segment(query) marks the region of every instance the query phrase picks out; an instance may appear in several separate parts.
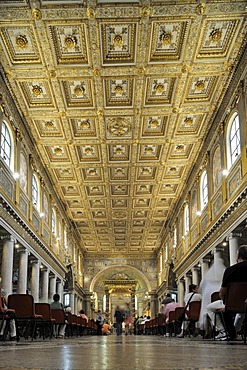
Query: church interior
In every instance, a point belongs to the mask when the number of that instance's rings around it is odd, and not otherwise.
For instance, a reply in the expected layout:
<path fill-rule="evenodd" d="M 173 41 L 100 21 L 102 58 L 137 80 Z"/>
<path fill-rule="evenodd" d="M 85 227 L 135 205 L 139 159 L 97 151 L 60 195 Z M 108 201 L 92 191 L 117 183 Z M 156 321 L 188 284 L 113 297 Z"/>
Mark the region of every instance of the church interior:
<path fill-rule="evenodd" d="M 45 0 L 0 0 L 0 120 L 1 142 L 0 165 L 0 249 L 1 287 L 9 294 L 31 294 L 36 302 L 51 302 L 55 293 L 59 294 L 64 307 L 70 307 L 74 315 L 82 309 L 94 320 L 99 309 L 113 324 L 116 307 L 130 304 L 134 316 L 157 316 L 167 292 L 181 305 L 191 283 L 199 285 L 211 265 L 220 258 L 226 267 L 235 264 L 238 246 L 247 243 L 247 78 L 246 18 L 247 2 L 242 0 Z M 130 369 L 151 369 L 147 363 Z M 117 370 L 123 367 L 101 366 L 97 368 Z M 236 368 L 245 369 L 239 362 Z"/>

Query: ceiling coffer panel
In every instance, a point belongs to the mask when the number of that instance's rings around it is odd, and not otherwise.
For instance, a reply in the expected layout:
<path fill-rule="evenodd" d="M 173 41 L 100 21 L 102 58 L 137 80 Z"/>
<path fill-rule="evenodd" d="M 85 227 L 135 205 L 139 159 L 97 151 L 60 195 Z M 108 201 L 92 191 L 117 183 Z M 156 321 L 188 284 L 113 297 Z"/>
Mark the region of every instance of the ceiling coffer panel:
<path fill-rule="evenodd" d="M 181 198 L 185 184 L 189 188 L 191 171 L 202 149 L 218 107 L 234 75 L 242 53 L 246 46 L 247 23 L 246 18 L 246 1 L 209 1 L 202 5 L 192 1 L 149 1 L 147 6 L 136 1 L 116 3 L 104 1 L 91 1 L 93 8 L 83 6 L 76 0 L 46 0 L 36 1 L 39 9 L 30 9 L 31 0 L 1 0 L 0 5 L 0 60 L 2 72 L 19 110 L 58 195 L 81 240 L 81 248 L 89 254 L 105 254 L 116 257 L 120 254 L 150 256 L 161 248 L 166 224 Z M 193 219 L 194 224 L 199 220 L 196 214 Z"/>

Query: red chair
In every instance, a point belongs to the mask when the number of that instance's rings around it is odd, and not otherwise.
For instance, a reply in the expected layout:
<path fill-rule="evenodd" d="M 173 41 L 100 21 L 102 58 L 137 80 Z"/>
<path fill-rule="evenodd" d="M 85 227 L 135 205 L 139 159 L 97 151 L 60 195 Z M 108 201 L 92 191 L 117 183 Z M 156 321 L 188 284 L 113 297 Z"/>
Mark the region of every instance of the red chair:
<path fill-rule="evenodd" d="M 20 328 L 25 328 L 23 335 L 25 339 L 29 339 L 28 338 L 31 333 L 31 340 L 33 340 L 36 332 L 36 329 L 38 326 L 43 334 L 43 339 L 45 339 L 44 334 L 43 319 L 42 315 L 35 314 L 35 309 L 34 300 L 32 295 L 22 294 L 12 294 L 8 296 L 8 308 L 15 310 L 16 320 L 17 339 L 20 335 Z"/>
<path fill-rule="evenodd" d="M 63 309 L 51 309 L 51 314 L 53 319 L 55 319 L 56 323 L 56 331 L 55 336 L 59 338 L 58 333 L 61 326 L 62 325 L 67 325 L 68 323 L 67 319 L 66 318 L 65 313 Z"/>
<path fill-rule="evenodd" d="M 187 313 L 188 319 L 187 318 L 188 322 L 189 336 L 190 338 L 190 334 L 195 334 L 195 326 L 196 322 L 198 322 L 200 315 L 201 305 L 201 301 L 193 301 L 189 303 L 189 309 Z"/>
<path fill-rule="evenodd" d="M 50 336 L 50 340 L 52 338 L 54 325 L 56 324 L 56 322 L 54 318 L 52 318 L 51 309 L 50 304 L 46 303 L 35 303 L 35 310 L 36 314 L 41 315 L 43 318 L 44 332 L 44 336 L 46 336 L 45 334 L 46 330 L 45 330 L 47 327 L 48 331 L 48 335 Z"/>

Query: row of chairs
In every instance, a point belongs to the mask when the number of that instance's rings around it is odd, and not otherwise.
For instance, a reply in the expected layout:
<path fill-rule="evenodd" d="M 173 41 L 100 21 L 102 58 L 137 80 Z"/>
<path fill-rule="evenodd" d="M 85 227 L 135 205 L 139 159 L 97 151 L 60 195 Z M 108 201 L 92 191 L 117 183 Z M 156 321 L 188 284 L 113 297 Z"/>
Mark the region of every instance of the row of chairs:
<path fill-rule="evenodd" d="M 137 334 L 148 334 L 155 335 L 159 334 L 163 335 L 169 332 L 170 335 L 174 334 L 175 336 L 180 333 L 181 327 L 181 322 L 180 317 L 184 311 L 184 307 L 177 307 L 174 311 L 170 311 L 168 321 L 167 323 L 164 315 L 160 315 L 148 321 L 143 324 L 137 324 Z M 198 301 L 189 303 L 189 311 L 187 319 L 189 328 L 193 324 L 199 320 L 200 310 L 201 306 L 201 302 Z"/>
<path fill-rule="evenodd" d="M 244 320 L 242 328 L 243 329 L 242 336 L 245 344 L 246 343 L 247 333 L 247 282 L 234 282 L 227 285 L 225 301 L 225 310 L 231 314 L 234 315 L 238 313 L 244 315 Z M 137 334 L 163 334 L 167 331 L 167 326 L 163 315 L 150 320 L 143 324 L 137 325 Z M 195 323 L 199 320 L 201 305 L 201 301 L 192 301 L 189 305 L 187 322 L 188 320 L 188 335 L 193 334 L 195 327 Z M 185 307 L 179 307 L 169 313 L 168 330 L 175 335 L 179 333 L 181 325 L 181 323 L 179 319 Z M 227 333 L 223 312 L 217 311 L 215 317 L 215 321 L 213 324 L 213 339 L 215 339 L 216 316 L 219 315 L 221 319 L 226 332 Z M 211 302 L 220 299 L 219 292 L 214 292 L 211 296 Z"/>
<path fill-rule="evenodd" d="M 39 335 L 44 339 L 48 337 L 52 338 L 55 325 L 62 325 L 66 324 L 66 335 L 68 336 L 90 334 L 96 334 L 97 330 L 97 325 L 93 319 L 86 322 L 86 319 L 80 318 L 82 317 L 69 313 L 71 312 L 65 313 L 63 309 L 59 309 L 51 310 L 49 303 L 34 303 L 33 295 L 21 294 L 13 294 L 8 296 L 8 308 L 4 308 L 2 302 L 2 297 L 0 300 L 0 318 L 1 322 L 0 331 L 4 326 L 6 322 L 4 333 L 6 334 L 9 327 L 10 320 L 14 320 L 16 328 L 17 342 L 22 335 L 26 340 L 30 336 L 32 340 L 33 340 L 39 330 Z M 3 334 L 3 339 L 6 337 Z"/>

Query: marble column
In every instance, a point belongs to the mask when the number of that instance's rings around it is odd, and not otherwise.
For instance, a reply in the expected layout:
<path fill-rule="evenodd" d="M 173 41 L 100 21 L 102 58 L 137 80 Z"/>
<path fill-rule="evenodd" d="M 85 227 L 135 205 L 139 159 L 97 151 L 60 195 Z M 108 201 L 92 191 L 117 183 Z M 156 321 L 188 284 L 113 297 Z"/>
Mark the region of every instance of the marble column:
<path fill-rule="evenodd" d="M 186 273 L 185 278 L 185 292 L 188 293 L 189 293 L 189 285 L 192 284 L 192 277 L 191 273 Z"/>
<path fill-rule="evenodd" d="M 53 299 L 54 294 L 56 294 L 56 278 L 55 274 L 50 272 L 49 279 L 49 290 L 48 297 L 49 301 L 52 301 Z M 60 303 L 61 301 L 61 296 L 60 298 Z"/>
<path fill-rule="evenodd" d="M 48 297 L 49 279 L 49 272 L 48 268 L 44 267 L 43 267 L 41 271 L 42 284 L 41 291 L 41 301 L 45 303 L 48 303 Z"/>
<path fill-rule="evenodd" d="M 60 301 L 63 302 L 63 282 L 59 279 L 57 277 L 56 286 L 56 291 L 60 296 Z"/>
<path fill-rule="evenodd" d="M 39 260 L 32 260 L 31 263 L 32 267 L 31 272 L 31 293 L 34 298 L 34 302 L 37 303 L 39 302 L 39 286 L 40 268 L 40 264 Z"/>
<path fill-rule="evenodd" d="M 93 293 L 87 292 L 85 295 L 85 310 L 88 317 L 91 318 L 93 317 L 91 310 L 91 294 Z"/>
<path fill-rule="evenodd" d="M 78 312 L 77 313 L 78 306 L 78 297 L 76 293 L 74 296 L 74 312 L 72 313 L 77 314 Z"/>
<path fill-rule="evenodd" d="M 194 266 L 192 269 L 192 283 L 198 286 L 199 284 L 199 268 L 198 266 Z"/>
<path fill-rule="evenodd" d="M 201 266 L 201 270 L 202 280 L 204 276 L 207 271 L 208 271 L 209 267 L 210 259 L 208 257 L 204 257 L 203 259 L 202 257 Z"/>
<path fill-rule="evenodd" d="M 74 291 L 71 291 L 70 294 L 70 302 L 71 312 L 74 313 L 75 309 L 74 302 L 75 304 Z"/>
<path fill-rule="evenodd" d="M 155 292 L 151 292 L 149 293 L 150 297 L 150 314 L 151 318 L 155 318 L 156 314 L 158 314 L 158 309 L 157 307 L 158 303 L 157 294 Z"/>
<path fill-rule="evenodd" d="M 109 289 L 105 289 L 106 303 L 106 311 L 109 312 L 109 297 L 110 299 L 109 293 Z"/>
<path fill-rule="evenodd" d="M 3 246 L 2 259 L 1 272 L 2 284 L 2 288 L 7 291 L 7 295 L 12 294 L 12 288 L 13 268 L 14 247 L 14 240 L 11 236 L 7 236 L 5 237 L 4 238 Z"/>
<path fill-rule="evenodd" d="M 19 255 L 19 271 L 17 287 L 17 293 L 20 294 L 26 294 L 27 288 L 27 284 L 28 264 L 28 257 L 29 253 L 26 248 L 21 247 L 21 248 L 18 249 L 17 252 Z"/>
<path fill-rule="evenodd" d="M 229 246 L 229 248 L 230 264 L 231 265 L 235 264 L 237 261 L 237 253 L 239 245 L 239 238 L 241 235 L 242 234 L 232 233 L 228 236 Z"/>
<path fill-rule="evenodd" d="M 180 279 L 178 285 L 178 302 L 180 306 L 183 306 L 184 304 L 184 296 L 185 292 L 184 285 L 184 279 Z"/>

